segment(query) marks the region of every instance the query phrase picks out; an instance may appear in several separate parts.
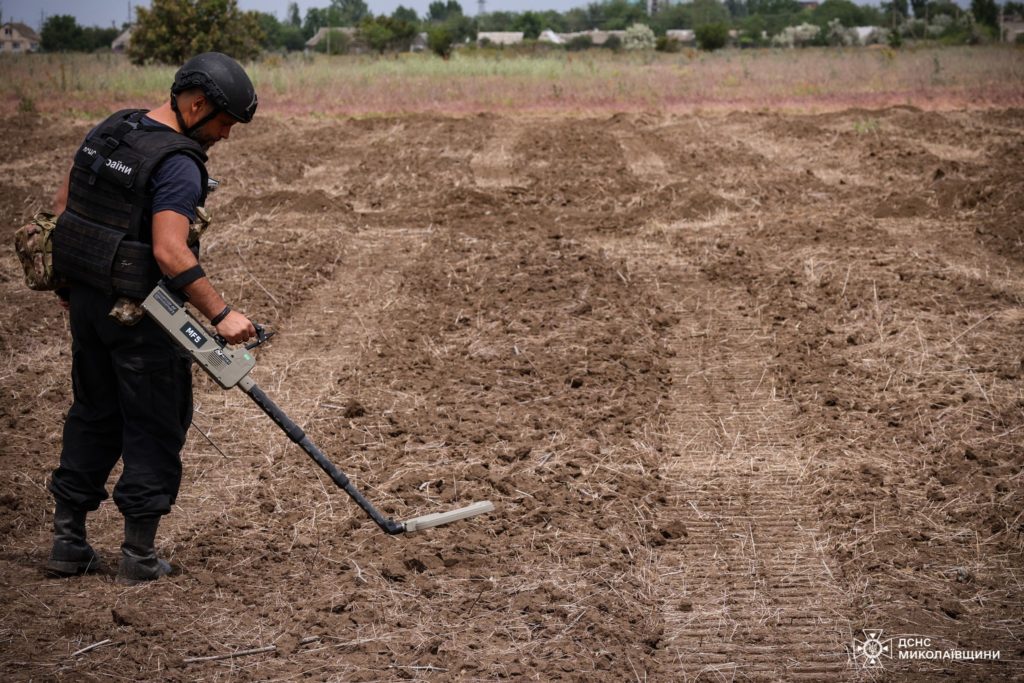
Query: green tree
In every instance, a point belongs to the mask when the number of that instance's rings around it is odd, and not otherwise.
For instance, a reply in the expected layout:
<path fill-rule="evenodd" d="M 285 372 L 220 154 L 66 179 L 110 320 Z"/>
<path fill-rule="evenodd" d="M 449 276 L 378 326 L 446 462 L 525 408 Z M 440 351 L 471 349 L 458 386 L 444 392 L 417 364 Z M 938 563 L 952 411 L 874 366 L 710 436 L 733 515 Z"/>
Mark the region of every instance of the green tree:
<path fill-rule="evenodd" d="M 724 0 L 724 4 L 729 13 L 730 16 L 734 18 L 741 18 L 747 16 L 748 10 L 746 3 L 742 0 Z"/>
<path fill-rule="evenodd" d="M 478 17 L 479 30 L 488 32 L 499 31 L 513 31 L 514 27 L 519 15 L 515 13 L 503 11 L 486 13 Z"/>
<path fill-rule="evenodd" d="M 347 26 L 352 27 L 358 26 L 365 17 L 370 16 L 369 10 L 365 0 L 331 0 L 331 4 L 330 9 L 332 12 L 331 18 L 336 20 L 338 24 L 332 23 L 331 25 Z"/>
<path fill-rule="evenodd" d="M 48 18 L 42 26 L 40 37 L 40 45 L 42 49 L 49 52 L 68 51 L 77 51 L 81 49 L 83 30 L 72 15 L 55 15 Z"/>
<path fill-rule="evenodd" d="M 589 16 L 585 9 L 581 8 L 574 8 L 569 10 L 563 15 L 565 23 L 565 31 L 570 32 L 575 32 L 587 30 L 594 27 L 590 22 Z"/>
<path fill-rule="evenodd" d="M 606 0 L 588 5 L 587 10 L 590 26 L 606 30 L 623 30 L 630 25 L 647 21 L 646 2 L 642 0 Z"/>
<path fill-rule="evenodd" d="M 950 0 L 935 0 L 928 3 L 927 12 L 929 18 L 933 19 L 941 15 L 946 15 L 954 19 L 962 15 L 963 11 L 959 6 Z M 1006 5 L 1009 7 L 1010 3 Z"/>
<path fill-rule="evenodd" d="M 565 16 L 560 12 L 553 10 L 546 10 L 538 13 L 541 19 L 542 29 L 550 29 L 556 32 L 567 32 L 569 29 Z"/>
<path fill-rule="evenodd" d="M 728 38 L 728 24 L 720 23 L 698 25 L 695 31 L 695 36 L 699 47 L 704 50 L 711 51 L 723 48 L 727 44 Z"/>
<path fill-rule="evenodd" d="M 456 16 L 463 16 L 464 12 L 461 6 L 457 0 L 448 0 L 445 2 L 442 0 L 434 0 L 428 7 L 427 20 L 434 23 L 443 22 Z"/>
<path fill-rule="evenodd" d="M 279 22 L 274 14 L 262 12 L 256 12 L 257 20 L 264 37 L 261 44 L 264 50 L 283 50 L 294 51 L 303 49 L 305 40 L 300 26 L 293 24 L 290 20 L 285 22 Z"/>
<path fill-rule="evenodd" d="M 81 50 L 92 52 L 109 48 L 114 39 L 121 33 L 121 29 L 113 27 L 102 28 L 95 26 L 83 28 L 80 46 Z"/>
<path fill-rule="evenodd" d="M 257 12 L 256 17 L 263 36 L 261 43 L 262 48 L 268 50 L 273 50 L 280 47 L 279 42 L 281 38 L 281 25 L 275 15 L 267 12 Z"/>
<path fill-rule="evenodd" d="M 837 18 L 844 27 L 851 27 L 864 25 L 862 8 L 850 0 L 826 0 L 811 12 L 810 22 L 825 30 L 829 23 Z"/>
<path fill-rule="evenodd" d="M 526 11 L 519 16 L 514 26 L 514 30 L 521 31 L 524 33 L 524 38 L 533 40 L 537 39 L 543 29 L 541 15 L 531 11 Z"/>
<path fill-rule="evenodd" d="M 993 28 L 997 28 L 999 23 L 999 10 L 998 6 L 994 0 L 971 0 L 970 9 L 977 23 Z"/>
<path fill-rule="evenodd" d="M 461 12 L 450 15 L 444 24 L 452 38 L 454 43 L 463 43 L 474 41 L 477 36 L 477 26 L 474 19 L 465 16 Z"/>
<path fill-rule="evenodd" d="M 428 46 L 432 52 L 446 60 L 449 59 L 453 49 L 454 43 L 453 37 L 446 26 L 442 24 L 438 24 L 431 27 L 428 31 Z"/>
<path fill-rule="evenodd" d="M 691 25 L 696 26 L 707 24 L 729 24 L 730 20 L 729 12 L 719 0 L 694 0 L 690 5 L 691 17 Z"/>
<path fill-rule="evenodd" d="M 692 12 L 689 4 L 680 4 L 669 5 L 650 18 L 650 25 L 657 35 L 664 35 L 667 30 L 678 29 L 687 29 L 692 27 Z"/>
<path fill-rule="evenodd" d="M 179 65 L 195 54 L 208 51 L 224 52 L 240 60 L 252 59 L 258 55 L 263 36 L 256 13 L 239 11 L 237 0 L 152 0 L 150 8 L 138 7 L 136 25 L 129 48 L 129 56 L 134 63 L 157 62 Z"/>
<path fill-rule="evenodd" d="M 387 51 L 407 51 L 416 35 L 416 25 L 406 21 L 382 15 L 375 18 L 369 17 L 363 20 L 359 30 L 360 35 L 370 47 L 382 54 Z"/>
<path fill-rule="evenodd" d="M 287 12 L 288 16 L 287 23 L 296 28 L 301 28 L 302 23 L 300 15 L 300 11 L 297 2 L 289 3 Z"/>
<path fill-rule="evenodd" d="M 391 18 L 396 20 L 403 21 L 410 24 L 417 25 L 419 22 L 419 18 L 415 9 L 409 8 L 399 5 L 391 15 Z"/>
<path fill-rule="evenodd" d="M 880 6 L 880 10 L 886 18 L 885 22 L 892 26 L 896 26 L 909 16 L 909 7 L 908 0 L 890 0 L 887 2 L 883 2 Z"/>
<path fill-rule="evenodd" d="M 764 26 L 763 30 L 770 36 L 776 35 L 788 26 L 799 24 L 803 19 L 804 12 L 797 0 L 748 0 L 748 16 L 758 15 L 763 18 Z"/>
<path fill-rule="evenodd" d="M 303 38 L 310 39 L 322 28 L 337 24 L 331 24 L 330 10 L 325 8 L 309 8 L 306 13 L 302 26 Z"/>

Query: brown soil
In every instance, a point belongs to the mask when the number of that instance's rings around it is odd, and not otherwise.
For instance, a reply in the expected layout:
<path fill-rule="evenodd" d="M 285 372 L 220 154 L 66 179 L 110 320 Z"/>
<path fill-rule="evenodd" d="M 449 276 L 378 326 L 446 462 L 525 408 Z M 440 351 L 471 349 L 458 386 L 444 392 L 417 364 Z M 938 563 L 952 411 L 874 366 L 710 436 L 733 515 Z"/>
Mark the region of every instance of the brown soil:
<path fill-rule="evenodd" d="M 624 680 L 1016 680 L 1024 676 L 1021 592 L 1024 334 L 1024 111 L 926 113 L 905 107 L 801 117 L 751 113 L 714 117 L 615 116 L 609 119 L 445 118 L 425 116 L 360 120 L 260 119 L 212 152 L 211 173 L 224 182 L 209 204 L 216 221 L 204 244 L 204 265 L 228 300 L 280 332 L 260 354 L 255 378 L 382 510 L 400 519 L 490 498 L 498 509 L 489 516 L 404 537 L 385 537 L 241 392 L 223 392 L 197 371 L 195 423 L 221 450 L 194 430 L 185 449 L 183 494 L 160 530 L 159 546 L 178 571 L 153 585 L 127 589 L 113 583 L 121 518 L 108 501 L 89 520 L 90 539 L 105 558 L 104 573 L 62 581 L 43 576 L 52 512 L 44 481 L 58 459 L 62 418 L 70 403 L 68 324 L 49 296 L 24 290 L 12 251 L 0 258 L 0 478 L 0 675 L 3 679 Z M 14 228 L 47 202 L 86 123 L 8 119 L 0 123 L 5 138 L 24 141 L 0 153 L 0 210 Z M 930 636 L 936 647 L 1001 651 L 997 662 L 886 662 L 865 673 L 849 657 L 862 629 Z M 262 652 L 229 659 L 186 661 L 256 648 Z"/>

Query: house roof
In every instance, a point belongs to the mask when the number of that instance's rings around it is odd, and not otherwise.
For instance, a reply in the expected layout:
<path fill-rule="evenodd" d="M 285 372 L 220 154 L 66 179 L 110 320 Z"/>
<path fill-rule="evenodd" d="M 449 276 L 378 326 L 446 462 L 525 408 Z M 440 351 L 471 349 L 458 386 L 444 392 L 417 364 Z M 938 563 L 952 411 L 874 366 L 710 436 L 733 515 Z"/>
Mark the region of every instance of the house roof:
<path fill-rule="evenodd" d="M 521 43 L 524 37 L 524 32 L 478 32 L 478 43 L 488 39 L 492 44 L 507 45 Z"/>
<path fill-rule="evenodd" d="M 119 47 L 126 47 L 130 44 L 130 40 L 132 33 L 132 27 L 129 27 L 114 39 L 111 44 L 111 49 L 115 50 Z"/>
<path fill-rule="evenodd" d="M 3 28 L 10 27 L 19 32 L 23 38 L 27 39 L 34 42 L 40 42 L 40 37 L 32 28 L 25 24 L 20 22 L 8 22 L 3 24 Z"/>
<path fill-rule="evenodd" d="M 666 38 L 673 39 L 682 42 L 690 42 L 695 40 L 695 31 L 690 29 L 671 29 L 666 31 Z"/>
<path fill-rule="evenodd" d="M 549 42 L 556 44 L 562 44 L 565 42 L 562 37 L 562 36 L 550 29 L 546 29 L 539 34 L 538 41 Z"/>
<path fill-rule="evenodd" d="M 351 37 L 355 37 L 357 30 L 351 27 L 321 27 L 316 34 L 306 41 L 305 46 L 311 48 L 316 47 L 321 41 L 326 40 L 328 32 L 338 32 L 343 33 Z"/>

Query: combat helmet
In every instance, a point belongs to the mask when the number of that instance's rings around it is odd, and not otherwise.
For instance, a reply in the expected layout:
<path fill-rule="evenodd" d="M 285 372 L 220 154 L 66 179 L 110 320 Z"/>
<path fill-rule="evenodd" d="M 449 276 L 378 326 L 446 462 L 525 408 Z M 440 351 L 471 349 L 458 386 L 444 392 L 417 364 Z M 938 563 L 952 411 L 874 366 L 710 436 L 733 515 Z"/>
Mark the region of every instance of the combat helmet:
<path fill-rule="evenodd" d="M 224 111 L 241 123 L 250 123 L 257 108 L 257 96 L 252 82 L 240 64 L 229 56 L 218 52 L 207 52 L 192 57 L 177 71 L 171 90 L 171 105 L 178 119 L 179 126 L 186 135 L 190 135 L 219 113 Z M 193 88 L 200 88 L 207 99 L 216 109 L 193 126 L 186 128 L 177 104 L 177 94 Z"/>

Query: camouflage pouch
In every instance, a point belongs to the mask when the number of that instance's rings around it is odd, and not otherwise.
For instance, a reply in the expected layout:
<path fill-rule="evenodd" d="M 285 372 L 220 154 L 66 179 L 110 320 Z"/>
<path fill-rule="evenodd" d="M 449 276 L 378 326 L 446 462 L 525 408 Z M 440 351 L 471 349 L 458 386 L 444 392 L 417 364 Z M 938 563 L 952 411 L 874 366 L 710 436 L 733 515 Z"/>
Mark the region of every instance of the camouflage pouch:
<path fill-rule="evenodd" d="M 127 297 L 121 297 L 115 303 L 108 315 L 123 326 L 132 326 L 136 324 L 144 317 L 145 313 L 141 306 L 141 302 Z M 201 206 L 196 208 L 196 221 L 190 224 L 187 244 L 191 247 L 197 245 L 200 238 L 208 228 L 212 220 L 210 214 Z"/>
<path fill-rule="evenodd" d="M 50 291 L 58 289 L 67 283 L 54 272 L 52 256 L 52 233 L 56 225 L 56 218 L 52 213 L 41 211 L 36 213 L 32 221 L 15 232 L 14 241 L 16 253 L 23 267 L 26 285 L 31 289 L 37 291 Z"/>
<path fill-rule="evenodd" d="M 190 247 L 196 245 L 201 237 L 209 227 L 212 221 L 212 217 L 204 207 L 198 206 L 196 209 L 196 220 L 190 224 L 187 242 Z"/>

